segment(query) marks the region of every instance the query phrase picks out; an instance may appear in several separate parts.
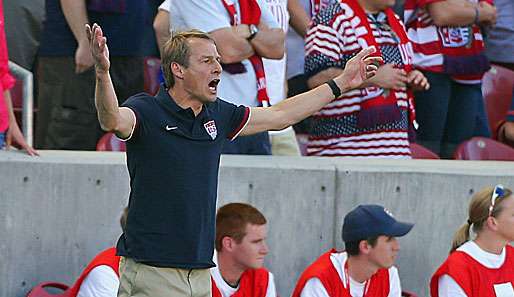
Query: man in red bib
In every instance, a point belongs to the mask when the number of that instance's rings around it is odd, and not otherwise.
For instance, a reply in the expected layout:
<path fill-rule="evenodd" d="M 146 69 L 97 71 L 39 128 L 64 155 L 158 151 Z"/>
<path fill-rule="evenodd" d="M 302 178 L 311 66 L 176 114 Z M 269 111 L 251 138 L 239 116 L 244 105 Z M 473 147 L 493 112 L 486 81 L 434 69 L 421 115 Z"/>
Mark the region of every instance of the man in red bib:
<path fill-rule="evenodd" d="M 329 297 L 401 297 L 401 292 L 400 282 L 397 269 L 393 265 L 399 250 L 399 244 L 395 237 L 407 235 L 414 224 L 400 222 L 395 219 L 389 211 L 382 206 L 376 205 L 360 205 L 345 216 L 342 232 L 342 236 L 346 250 L 340 253 L 333 249 L 321 256 L 304 271 L 299 280 L 293 293 L 293 297 L 319 297 L 324 296 Z"/>
<path fill-rule="evenodd" d="M 265 241 L 267 233 L 266 220 L 262 213 L 251 205 L 240 203 L 231 203 L 219 208 L 216 218 L 216 235 L 217 267 L 211 268 L 212 284 L 212 297 L 275 297 L 276 293 L 273 275 L 263 267 L 264 258 L 269 251 Z"/>

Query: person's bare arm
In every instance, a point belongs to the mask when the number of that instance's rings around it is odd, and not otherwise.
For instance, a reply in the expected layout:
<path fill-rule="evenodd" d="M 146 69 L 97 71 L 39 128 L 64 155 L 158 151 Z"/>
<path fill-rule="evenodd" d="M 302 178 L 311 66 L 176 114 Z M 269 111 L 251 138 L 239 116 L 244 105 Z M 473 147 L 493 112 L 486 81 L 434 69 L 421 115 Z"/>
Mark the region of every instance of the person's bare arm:
<path fill-rule="evenodd" d="M 26 142 L 22 133 L 16 120 L 12 103 L 11 95 L 9 90 L 4 90 L 3 94 L 5 103 L 7 108 L 9 121 L 9 125 L 8 129 L 6 133 L 6 139 L 5 143 L 8 150 L 12 143 L 16 143 L 21 146 L 22 149 L 26 150 L 27 154 L 34 156 L 39 156 L 38 152 L 33 148 Z"/>
<path fill-rule="evenodd" d="M 155 18 L 154 19 L 153 26 L 155 33 L 159 50 L 162 57 L 162 49 L 167 40 L 171 37 L 170 30 L 170 14 L 167 10 L 159 9 L 157 14 Z"/>
<path fill-rule="evenodd" d="M 246 127 L 242 130 L 241 135 L 249 135 L 268 130 L 281 130 L 303 119 L 317 111 L 333 100 L 334 96 L 330 87 L 325 84 L 307 92 L 282 101 L 277 104 L 270 107 L 259 107 L 251 108 L 251 114 L 249 122 Z M 374 46 L 361 51 L 354 57 L 347 62 L 344 71 L 334 79 L 334 81 L 342 93 L 361 87 L 365 81 L 375 75 L 377 68 L 375 64 L 382 59 L 378 57 L 367 57 L 375 51 Z"/>
<path fill-rule="evenodd" d="M 334 78 L 341 74 L 343 71 L 343 69 L 334 67 L 330 67 L 312 76 L 307 80 L 307 84 L 310 90 L 311 89 L 312 89 L 323 84 L 329 80 Z"/>
<path fill-rule="evenodd" d="M 89 43 L 92 55 L 95 62 L 96 83 L 95 96 L 95 103 L 97 110 L 98 117 L 101 128 L 105 131 L 113 132 L 119 137 L 123 139 L 128 138 L 133 130 L 136 121 L 135 115 L 129 108 L 119 107 L 117 98 L 109 72 L 110 65 L 108 48 L 106 43 L 106 39 L 103 35 L 101 28 L 96 23 L 91 27 L 86 24 L 86 33 Z"/>
<path fill-rule="evenodd" d="M 88 47 L 88 41 L 84 29 L 84 25 L 88 23 L 88 19 L 85 0 L 60 0 L 61 7 L 66 20 L 78 44 L 75 54 L 76 73 L 84 72 L 93 66 L 94 62 Z"/>
<path fill-rule="evenodd" d="M 255 37 L 251 39 L 250 43 L 255 51 L 258 55 L 264 58 L 273 59 L 280 59 L 284 56 L 285 46 L 285 32 L 280 28 L 270 28 L 266 25 L 261 22 L 258 26 L 259 30 Z"/>
<path fill-rule="evenodd" d="M 475 5 L 465 0 L 447 0 L 445 1 L 440 1 L 429 4 L 427 8 L 430 15 L 436 26 L 464 26 L 472 24 L 475 21 L 477 12 L 478 10 L 478 22 L 494 22 L 496 15 L 496 11 L 494 7 L 488 4 Z"/>
<path fill-rule="evenodd" d="M 287 7 L 290 17 L 289 24 L 295 31 L 297 33 L 304 38 L 306 37 L 310 21 L 310 17 L 299 2 L 298 0 L 288 0 Z"/>
<path fill-rule="evenodd" d="M 255 54 L 253 47 L 246 39 L 249 34 L 248 26 L 246 24 L 218 29 L 209 33 L 215 41 L 217 49 L 220 54 L 222 63 L 228 64 L 233 63 L 240 62 L 250 57 Z"/>

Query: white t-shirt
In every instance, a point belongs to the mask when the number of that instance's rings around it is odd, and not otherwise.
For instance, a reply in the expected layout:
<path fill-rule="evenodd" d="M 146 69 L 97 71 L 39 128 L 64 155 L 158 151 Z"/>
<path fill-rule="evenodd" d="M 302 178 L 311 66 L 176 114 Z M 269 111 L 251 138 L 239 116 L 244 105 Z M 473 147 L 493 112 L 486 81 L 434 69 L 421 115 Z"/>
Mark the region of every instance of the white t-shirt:
<path fill-rule="evenodd" d="M 272 106 L 286 98 L 285 90 L 286 70 L 286 55 L 281 59 L 269 59 L 263 58 L 263 63 L 265 71 L 267 87 L 267 92 Z M 272 14 L 284 32 L 287 32 L 289 27 L 289 19 L 290 17 L 287 8 L 287 0 L 265 0 Z"/>
<path fill-rule="evenodd" d="M 209 270 L 214 281 L 222 296 L 223 297 L 229 297 L 236 293 L 239 288 L 239 285 L 236 289 L 227 284 L 222 277 L 218 267 L 214 267 Z M 273 274 L 269 271 L 269 277 L 266 295 L 266 297 L 276 297 L 276 291 Z"/>
<path fill-rule="evenodd" d="M 496 269 L 500 268 L 503 264 L 506 256 L 505 247 L 502 251 L 500 255 L 498 255 L 484 251 L 473 241 L 468 241 L 458 248 L 457 247 L 457 251 L 462 251 L 470 256 L 482 265 L 488 268 Z M 453 278 L 446 274 L 440 277 L 438 281 L 438 293 L 440 297 L 468 297 L 464 291 L 457 283 Z"/>
<path fill-rule="evenodd" d="M 231 26 L 229 15 L 221 0 L 170 0 L 169 8 L 170 16 L 170 25 L 173 30 L 179 30 L 198 29 L 206 32 L 210 32 Z M 246 72 L 239 74 L 230 74 L 225 71 L 222 72 L 221 79 L 218 89 L 218 96 L 227 101 L 237 105 L 254 106 L 258 106 L 257 95 L 257 87 L 256 76 L 250 61 L 248 59 L 241 62 L 246 67 Z M 257 0 L 261 10 L 261 22 L 272 28 L 280 28 L 267 6 L 264 0 Z M 238 15 L 240 15 L 239 0 L 234 2 Z"/>
<path fill-rule="evenodd" d="M 324 286 L 318 278 L 311 278 L 306 283 L 300 295 L 302 297 L 330 297 Z M 346 288 L 346 277 L 344 272 L 344 268 L 347 258 L 347 252 L 341 253 L 332 253 L 330 257 L 331 261 L 339 276 L 344 287 Z M 388 269 L 389 273 L 389 279 L 390 289 L 388 297 L 401 297 L 401 290 L 400 281 L 397 268 L 393 266 Z M 354 280 L 350 276 L 350 294 L 354 297 L 359 297 L 363 296 L 365 285 L 365 283 L 360 283 Z"/>
<path fill-rule="evenodd" d="M 119 284 L 119 279 L 117 275 L 111 267 L 106 265 L 100 265 L 91 270 L 82 283 L 78 292 L 77 297 L 116 297 L 118 292 Z"/>

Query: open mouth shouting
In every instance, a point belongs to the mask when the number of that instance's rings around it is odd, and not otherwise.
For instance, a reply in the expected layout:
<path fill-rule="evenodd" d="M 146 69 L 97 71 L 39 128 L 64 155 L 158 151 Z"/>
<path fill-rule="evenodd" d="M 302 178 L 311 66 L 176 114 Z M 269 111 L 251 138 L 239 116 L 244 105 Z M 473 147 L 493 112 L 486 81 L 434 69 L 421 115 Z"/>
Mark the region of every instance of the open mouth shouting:
<path fill-rule="evenodd" d="M 216 94 L 217 92 L 217 87 L 220 81 L 220 79 L 214 79 L 210 81 L 208 85 L 209 86 L 209 90 L 210 90 L 212 94 Z"/>

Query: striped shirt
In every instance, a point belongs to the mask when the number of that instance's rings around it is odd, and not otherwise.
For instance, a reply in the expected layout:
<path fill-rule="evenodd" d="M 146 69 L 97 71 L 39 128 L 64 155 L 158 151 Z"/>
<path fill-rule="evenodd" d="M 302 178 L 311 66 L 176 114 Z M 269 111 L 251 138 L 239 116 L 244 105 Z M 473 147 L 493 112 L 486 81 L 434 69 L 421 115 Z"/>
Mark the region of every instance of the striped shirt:
<path fill-rule="evenodd" d="M 328 104 L 313 116 L 313 126 L 309 139 L 307 151 L 309 155 L 325 156 L 406 158 L 410 157 L 408 134 L 409 123 L 407 94 L 403 91 L 396 91 L 397 103 L 401 113 L 401 120 L 368 128 L 358 127 L 357 122 L 361 101 L 367 98 L 382 94 L 383 90 L 379 88 L 367 88 L 354 90 L 343 94 L 338 98 Z M 360 20 L 346 3 L 342 2 L 332 4 L 320 12 L 313 20 L 306 39 L 305 73 L 310 77 L 331 67 L 344 68 L 347 61 L 352 57 L 363 47 L 367 46 L 366 42 L 361 36 L 367 33 L 365 27 L 357 27 Z M 368 19 L 374 37 L 381 51 L 384 61 L 403 68 L 402 55 L 398 46 L 399 40 L 388 25 L 385 13 L 380 13 L 376 15 L 368 14 Z"/>
<path fill-rule="evenodd" d="M 444 44 L 452 53 L 452 55 L 461 56 L 467 55 L 468 50 L 462 47 L 465 43 L 472 42 L 476 43 L 476 48 L 479 52 L 484 50 L 484 44 L 482 35 L 478 26 L 446 27 L 436 27 L 427 9 L 427 5 L 446 0 L 406 0 L 405 5 L 404 18 L 407 29 L 407 34 L 413 45 L 414 55 L 414 59 L 413 63 L 416 68 L 427 71 L 440 73 L 444 72 L 444 56 L 442 52 Z M 470 84 L 480 83 L 483 74 L 477 74 L 473 75 L 462 75 L 453 77 L 454 80 L 461 83 Z M 475 0 L 469 0 L 472 2 L 478 2 Z"/>

